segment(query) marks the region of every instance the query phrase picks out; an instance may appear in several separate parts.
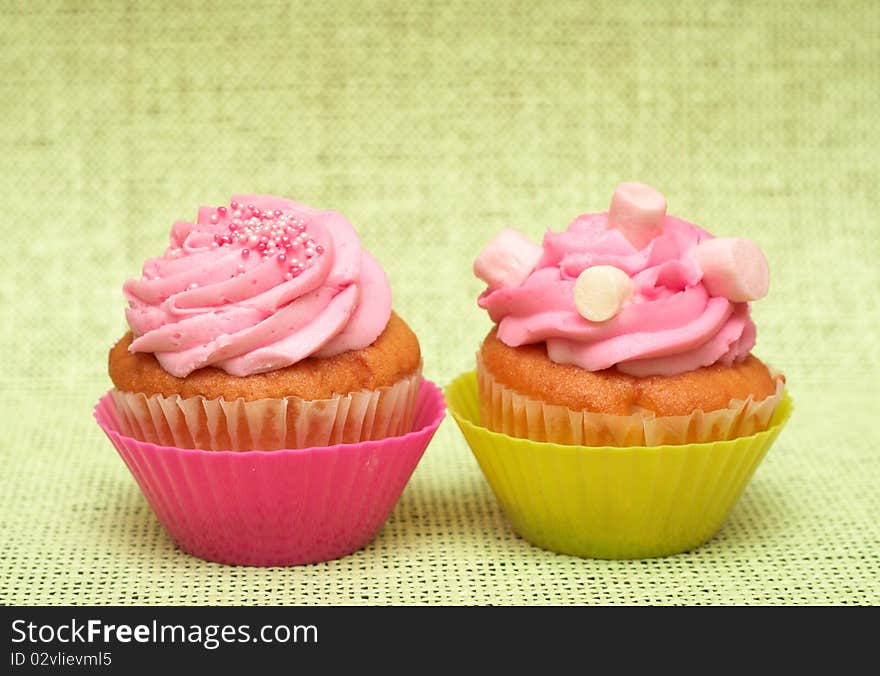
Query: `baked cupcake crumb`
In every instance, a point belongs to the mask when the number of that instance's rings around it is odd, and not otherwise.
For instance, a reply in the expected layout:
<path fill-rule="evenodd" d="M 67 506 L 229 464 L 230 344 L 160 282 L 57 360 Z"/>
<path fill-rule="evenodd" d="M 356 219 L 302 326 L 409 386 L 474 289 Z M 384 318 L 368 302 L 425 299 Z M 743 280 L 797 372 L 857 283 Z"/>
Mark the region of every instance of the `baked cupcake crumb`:
<path fill-rule="evenodd" d="M 109 352 L 109 374 L 116 388 L 124 392 L 137 392 L 149 395 L 159 394 L 166 396 L 179 395 L 184 398 L 202 396 L 208 399 L 222 398 L 229 400 L 241 398 L 247 401 L 268 398 L 295 396 L 310 400 L 331 398 L 334 394 L 344 394 L 390 386 L 420 369 L 421 357 L 418 340 L 407 324 L 393 311 L 386 327 L 373 343 L 365 348 L 348 351 L 329 358 L 310 357 L 290 366 L 268 372 L 233 378 L 218 368 L 207 367 L 196 370 L 184 378 L 175 377 L 162 368 L 152 353 L 130 352 L 128 348 L 133 338 L 131 332 L 126 333 Z"/>
<path fill-rule="evenodd" d="M 659 416 L 688 415 L 698 409 L 706 412 L 727 408 L 732 399 L 744 400 L 751 395 L 757 402 L 775 393 L 777 379 L 763 362 L 752 354 L 743 361 L 729 366 L 716 364 L 676 375 L 636 377 L 622 373 L 614 367 L 598 371 L 589 371 L 574 365 L 555 363 L 548 358 L 545 342 L 510 348 L 496 337 L 497 329 L 493 328 L 484 340 L 479 353 L 484 365 L 494 378 L 504 385 L 524 395 L 567 408 L 607 414 L 628 415 L 644 410 L 652 411 Z"/>

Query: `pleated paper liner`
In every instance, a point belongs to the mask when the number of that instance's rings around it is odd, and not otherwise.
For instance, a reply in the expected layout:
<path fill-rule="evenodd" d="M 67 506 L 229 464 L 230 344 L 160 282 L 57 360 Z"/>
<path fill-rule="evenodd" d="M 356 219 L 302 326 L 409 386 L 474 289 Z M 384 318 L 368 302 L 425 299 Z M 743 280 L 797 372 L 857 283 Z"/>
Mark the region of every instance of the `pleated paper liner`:
<path fill-rule="evenodd" d="M 492 376 L 477 355 L 477 378 L 480 401 L 480 421 L 488 429 L 513 436 L 556 443 L 592 446 L 652 446 L 725 440 L 748 436 L 766 428 L 783 395 L 784 382 L 778 378 L 776 392 L 760 401 L 746 400 L 732 400 L 727 408 L 709 412 L 696 411 L 689 415 L 657 417 L 652 411 L 641 411 L 628 416 L 578 411 L 536 400 L 505 386 Z"/>
<path fill-rule="evenodd" d="M 429 381 L 422 381 L 414 403 L 414 426 L 404 434 L 352 444 L 337 444 L 311 448 L 245 452 L 211 451 L 164 446 L 132 438 L 123 432 L 123 420 L 109 392 L 97 404 L 94 416 L 125 462 L 163 527 L 183 550 L 207 560 L 236 565 L 274 566 L 306 564 L 342 557 L 367 545 L 382 528 L 445 414 L 445 405 L 439 389 Z"/>
<path fill-rule="evenodd" d="M 665 556 L 693 549 L 708 540 L 718 531 L 792 411 L 791 399 L 784 390 L 766 430 L 734 439 L 711 442 L 650 446 L 586 446 L 534 441 L 491 431 L 481 425 L 476 373 L 472 372 L 460 376 L 445 389 L 449 408 L 516 532 L 531 543 L 552 551 L 584 557 L 616 559 Z"/>
<path fill-rule="evenodd" d="M 268 450 L 299 448 L 358 442 L 403 434 L 411 429 L 421 375 L 420 370 L 390 386 L 319 400 L 307 400 L 295 397 L 249 401 L 243 400 L 207 399 L 200 396 L 186 398 L 125 392 L 113 389 L 111 393 L 120 415 L 120 429 L 127 436 L 161 445 L 208 450 Z"/>

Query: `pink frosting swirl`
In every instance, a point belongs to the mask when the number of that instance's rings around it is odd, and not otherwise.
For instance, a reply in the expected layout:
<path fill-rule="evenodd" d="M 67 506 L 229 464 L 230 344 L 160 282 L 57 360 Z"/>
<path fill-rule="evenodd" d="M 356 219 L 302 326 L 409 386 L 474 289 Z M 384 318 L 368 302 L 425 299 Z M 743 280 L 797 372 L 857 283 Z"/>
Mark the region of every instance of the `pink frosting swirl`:
<path fill-rule="evenodd" d="M 702 272 L 694 256 L 695 246 L 713 236 L 695 225 L 671 216 L 663 217 L 662 232 L 640 250 L 633 246 L 620 230 L 607 228 L 607 213 L 581 215 L 562 233 L 547 232 L 538 264 L 521 284 L 486 290 L 477 301 L 498 325 L 497 337 L 510 347 L 545 341 L 549 358 L 558 363 L 574 364 L 592 372 L 616 366 L 620 371 L 637 376 L 671 375 L 718 363 L 729 365 L 744 359 L 755 343 L 756 331 L 747 303 L 735 303 L 723 297 L 710 295 L 702 281 Z M 577 311 L 573 298 L 575 281 L 583 270 L 596 265 L 611 265 L 625 272 L 633 282 L 633 296 L 615 317 L 603 322 L 586 321 Z"/>
<path fill-rule="evenodd" d="M 200 208 L 196 222 L 175 222 L 170 235 L 170 245 L 162 256 L 145 262 L 141 279 L 126 281 L 123 291 L 130 305 L 125 315 L 135 337 L 129 350 L 153 353 L 163 368 L 174 376 L 183 377 L 200 367 L 214 366 L 238 377 L 283 368 L 311 356 L 326 357 L 368 346 L 382 333 L 390 317 L 391 297 L 387 276 L 373 257 L 361 245 L 360 239 L 349 222 L 337 212 L 319 210 L 279 197 L 259 195 L 234 196 L 229 207 Z"/>

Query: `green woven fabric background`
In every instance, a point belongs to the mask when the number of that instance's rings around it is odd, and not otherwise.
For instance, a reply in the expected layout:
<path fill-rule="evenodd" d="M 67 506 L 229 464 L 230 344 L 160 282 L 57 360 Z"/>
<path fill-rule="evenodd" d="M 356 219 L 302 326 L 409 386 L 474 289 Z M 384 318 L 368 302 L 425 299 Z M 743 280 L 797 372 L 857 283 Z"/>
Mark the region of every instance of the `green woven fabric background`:
<path fill-rule="evenodd" d="M 0 2 L 0 190 L 3 218 L 0 252 L 0 528 L 0 602 L 10 604 L 545 603 L 875 603 L 880 602 L 880 461 L 878 457 L 880 242 L 880 5 L 875 2 L 502 2 L 192 2 L 44 2 Z M 759 333 L 756 354 L 785 370 L 797 410 L 717 538 L 693 553 L 633 563 L 581 560 L 534 549 L 513 534 L 453 422 L 445 421 L 382 534 L 365 550 L 339 561 L 302 568 L 248 569 L 204 563 L 177 550 L 160 528 L 128 472 L 91 417 L 93 404 L 108 387 L 106 352 L 124 328 L 121 283 L 164 247 L 171 222 L 242 191 L 277 193 L 346 213 L 391 276 L 395 306 L 421 337 L 427 375 L 443 385 L 472 365 L 475 350 L 490 323 L 474 302 L 481 286 L 469 270 L 476 251 L 500 227 L 514 226 L 538 238 L 546 228 L 562 229 L 580 212 L 606 209 L 613 187 L 622 179 L 651 182 L 667 194 L 671 211 L 719 234 L 748 236 L 761 243 L 773 266 L 771 295 L 753 307 Z"/>

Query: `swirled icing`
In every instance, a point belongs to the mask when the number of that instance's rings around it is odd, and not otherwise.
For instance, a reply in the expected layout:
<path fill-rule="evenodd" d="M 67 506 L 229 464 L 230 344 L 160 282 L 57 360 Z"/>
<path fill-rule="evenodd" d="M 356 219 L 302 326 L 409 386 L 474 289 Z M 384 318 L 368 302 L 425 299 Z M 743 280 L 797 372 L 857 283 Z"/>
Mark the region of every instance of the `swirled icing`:
<path fill-rule="evenodd" d="M 184 377 L 200 367 L 213 366 L 239 377 L 286 367 L 310 356 L 325 357 L 369 346 L 385 328 L 391 313 L 391 293 L 386 275 L 374 258 L 364 249 L 352 225 L 339 213 L 319 210 L 283 198 L 264 195 L 234 195 L 229 207 L 201 208 L 195 222 L 179 221 L 172 227 L 169 246 L 162 256 L 145 261 L 142 278 L 125 282 L 124 293 L 129 305 L 125 315 L 135 337 L 130 350 L 153 353 L 163 368 L 174 376 Z"/>

